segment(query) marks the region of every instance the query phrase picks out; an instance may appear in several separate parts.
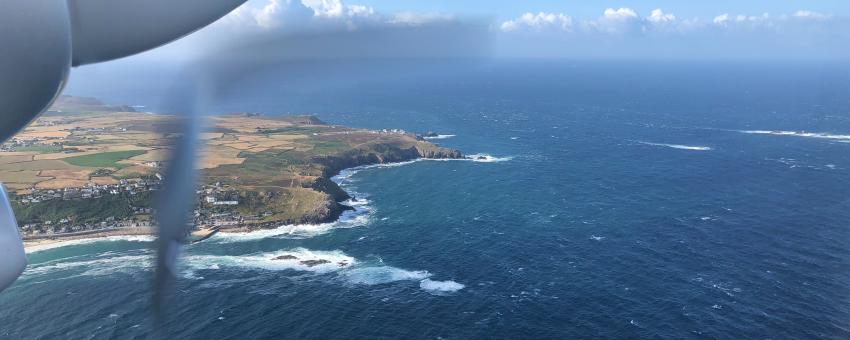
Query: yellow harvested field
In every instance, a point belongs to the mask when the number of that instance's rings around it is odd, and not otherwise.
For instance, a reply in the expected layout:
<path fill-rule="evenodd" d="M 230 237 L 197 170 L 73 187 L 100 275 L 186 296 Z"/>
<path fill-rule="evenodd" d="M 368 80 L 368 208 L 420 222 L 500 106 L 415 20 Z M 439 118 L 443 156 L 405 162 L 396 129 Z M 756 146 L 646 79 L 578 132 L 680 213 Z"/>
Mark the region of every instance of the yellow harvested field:
<path fill-rule="evenodd" d="M 52 130 L 40 130 L 26 130 L 23 132 L 16 135 L 16 138 L 22 139 L 45 138 L 63 138 L 69 136 L 70 132 L 66 131 Z"/>
<path fill-rule="evenodd" d="M 94 170 L 81 168 L 82 169 L 66 170 L 46 170 L 40 171 L 39 176 L 44 177 L 62 179 L 88 179 L 91 174 Z"/>
<path fill-rule="evenodd" d="M 36 184 L 35 187 L 39 189 L 58 189 L 74 187 L 83 187 L 88 185 L 89 181 L 85 179 L 84 180 L 64 179 L 53 179 L 51 180 L 43 181 Z"/>
<path fill-rule="evenodd" d="M 4 152 L 0 153 L 0 159 L 10 156 L 18 156 L 27 155 L 32 156 L 38 154 L 37 152 L 29 151 L 15 151 L 13 152 Z"/>
<path fill-rule="evenodd" d="M 114 185 L 119 183 L 119 181 L 113 178 L 109 177 L 91 177 L 91 182 L 98 185 Z"/>
<path fill-rule="evenodd" d="M 233 148 L 222 146 L 209 146 L 202 151 L 201 161 L 198 167 L 200 169 L 209 169 L 228 164 L 242 164 L 245 159 L 243 158 L 238 158 L 238 154 L 242 151 Z"/>
<path fill-rule="evenodd" d="M 2 185 L 6 187 L 7 190 L 16 192 L 17 194 L 22 195 L 28 193 L 29 191 L 33 186 L 32 184 L 20 183 L 2 183 Z"/>
<path fill-rule="evenodd" d="M 201 133 L 199 138 L 203 140 L 209 140 L 221 138 L 225 134 L 221 133 Z"/>
<path fill-rule="evenodd" d="M 33 155 L 13 155 L 7 156 L 4 154 L 0 154 L 0 164 L 16 163 L 19 162 L 29 161 L 33 160 Z"/>
<path fill-rule="evenodd" d="M 236 142 L 238 143 L 234 143 L 224 144 L 228 147 L 229 147 L 241 150 L 246 150 L 250 149 L 254 147 L 254 144 L 245 142 Z"/>
<path fill-rule="evenodd" d="M 67 163 L 57 160 L 35 160 L 35 161 L 5 164 L 0 164 L 0 171 L 10 171 L 33 170 L 58 170 L 83 169 L 83 168 L 71 165 Z"/>
<path fill-rule="evenodd" d="M 38 176 L 38 171 L 30 170 L 24 171 L 4 171 L 0 172 L 0 183 L 13 183 L 32 184 L 49 179 Z"/>

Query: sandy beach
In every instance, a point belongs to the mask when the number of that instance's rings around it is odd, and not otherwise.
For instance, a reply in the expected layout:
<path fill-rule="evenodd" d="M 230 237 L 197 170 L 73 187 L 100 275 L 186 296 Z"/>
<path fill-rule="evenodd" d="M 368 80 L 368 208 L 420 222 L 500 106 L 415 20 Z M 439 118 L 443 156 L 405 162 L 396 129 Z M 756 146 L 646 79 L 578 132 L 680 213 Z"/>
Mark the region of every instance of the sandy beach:
<path fill-rule="evenodd" d="M 24 237 L 24 248 L 27 253 L 42 250 L 50 249 L 63 246 L 104 240 L 117 239 L 121 237 L 138 236 L 150 236 L 152 238 L 156 233 L 156 229 L 151 227 L 129 227 L 127 228 L 119 228 L 63 234 L 53 235 L 47 235 L 32 237 Z"/>
<path fill-rule="evenodd" d="M 120 240 L 143 241 L 147 241 L 151 242 L 155 240 L 156 228 L 152 227 L 129 227 L 125 228 L 119 228 L 54 235 L 47 235 L 35 237 L 24 237 L 24 246 L 27 253 L 78 244 L 82 244 L 101 241 L 116 241 Z M 204 240 L 213 234 L 218 230 L 205 228 L 201 228 L 191 233 L 190 239 Z"/>

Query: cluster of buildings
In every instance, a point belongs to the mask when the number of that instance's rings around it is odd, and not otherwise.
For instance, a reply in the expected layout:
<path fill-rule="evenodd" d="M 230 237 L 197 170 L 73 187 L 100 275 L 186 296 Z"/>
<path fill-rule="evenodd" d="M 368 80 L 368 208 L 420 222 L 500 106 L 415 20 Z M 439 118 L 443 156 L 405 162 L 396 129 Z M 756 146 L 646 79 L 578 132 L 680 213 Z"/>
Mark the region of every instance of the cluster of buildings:
<path fill-rule="evenodd" d="M 401 129 L 381 129 L 383 130 L 379 130 L 372 132 L 374 133 L 387 134 L 392 134 L 403 135 L 408 133 L 405 130 Z"/>
<path fill-rule="evenodd" d="M 17 138 L 13 138 L 6 142 L 0 144 L 0 152 L 11 152 L 16 150 L 20 148 L 30 147 L 42 144 L 42 140 L 38 138 L 22 139 Z"/>
<path fill-rule="evenodd" d="M 156 190 L 159 186 L 161 182 L 161 176 L 158 174 L 151 179 L 134 179 L 130 180 L 124 179 L 120 180 L 118 184 L 102 184 L 100 185 L 92 183 L 85 187 L 80 187 L 57 189 L 31 189 L 29 194 L 20 196 L 19 201 L 23 204 L 29 204 L 45 202 L 55 200 L 92 199 L 100 198 L 107 195 L 117 195 L 125 192 L 130 195 L 135 195 L 141 192 Z"/>
<path fill-rule="evenodd" d="M 240 205 L 240 198 L 237 192 L 219 183 L 211 185 L 206 185 L 196 192 L 200 203 L 193 212 L 192 219 L 195 226 L 211 228 L 231 228 L 245 225 L 260 226 L 263 219 L 273 215 L 270 210 L 253 216 L 244 216 L 232 208 Z M 22 235 L 30 237 L 58 236 L 61 234 L 90 232 L 105 229 L 147 227 L 153 226 L 152 216 L 153 210 L 148 207 L 132 207 L 132 214 L 128 216 L 110 216 L 97 223 L 81 223 L 73 220 L 70 216 L 56 220 L 49 220 L 20 225 Z M 68 188 L 56 190 L 47 190 L 33 189 L 29 194 L 19 196 L 19 202 L 25 205 L 48 202 L 54 200 L 97 199 L 105 196 L 122 194 L 135 195 L 141 192 L 157 190 L 161 182 L 161 178 L 147 179 L 121 180 L 119 184 L 111 185 L 91 185 L 81 188 Z"/>
<path fill-rule="evenodd" d="M 55 221 L 46 221 L 36 224 L 26 224 L 19 226 L 21 233 L 25 236 L 45 236 L 58 235 L 70 233 L 77 233 L 107 229 L 125 228 L 132 227 L 136 228 L 143 227 L 151 227 L 151 221 L 118 220 L 112 215 L 99 223 L 82 223 L 78 224 L 65 218 Z"/>

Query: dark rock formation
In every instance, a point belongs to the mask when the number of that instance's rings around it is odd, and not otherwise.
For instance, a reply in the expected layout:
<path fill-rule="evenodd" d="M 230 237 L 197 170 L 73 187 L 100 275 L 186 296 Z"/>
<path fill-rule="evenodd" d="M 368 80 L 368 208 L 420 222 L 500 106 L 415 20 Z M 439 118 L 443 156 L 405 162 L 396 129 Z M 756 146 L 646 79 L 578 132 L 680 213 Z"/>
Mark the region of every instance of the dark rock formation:
<path fill-rule="evenodd" d="M 318 259 L 320 260 L 308 260 L 300 261 L 300 263 L 305 265 L 309 267 L 313 267 L 318 265 L 331 263 L 331 261 L 323 259 Z"/>

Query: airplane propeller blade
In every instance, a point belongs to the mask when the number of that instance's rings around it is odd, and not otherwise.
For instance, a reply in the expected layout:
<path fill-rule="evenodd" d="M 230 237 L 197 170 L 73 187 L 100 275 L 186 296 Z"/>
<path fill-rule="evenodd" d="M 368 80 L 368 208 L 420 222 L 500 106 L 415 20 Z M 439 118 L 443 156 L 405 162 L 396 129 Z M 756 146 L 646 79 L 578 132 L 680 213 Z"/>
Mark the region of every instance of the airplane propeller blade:
<path fill-rule="evenodd" d="M 182 134 L 171 156 L 162 189 L 155 201 L 157 208 L 156 220 L 158 225 L 157 256 L 156 262 L 153 303 L 154 313 L 158 320 L 162 320 L 165 312 L 164 308 L 171 292 L 178 269 L 178 260 L 186 240 L 191 221 L 190 214 L 194 205 L 197 174 L 195 168 L 199 144 L 199 132 L 203 125 L 202 116 L 190 108 L 181 118 L 179 123 Z"/>
<path fill-rule="evenodd" d="M 73 66 L 76 66 L 115 59 L 139 53 L 162 45 L 189 34 L 217 20 L 242 4 L 246 0 L 120 0 L 70 0 L 68 6 L 71 16 L 73 43 Z"/>
<path fill-rule="evenodd" d="M 26 257 L 21 238 L 18 231 L 18 227 L 10 204 L 5 190 L 0 183 L 0 291 L 11 285 L 24 270 L 27 262 Z"/>

